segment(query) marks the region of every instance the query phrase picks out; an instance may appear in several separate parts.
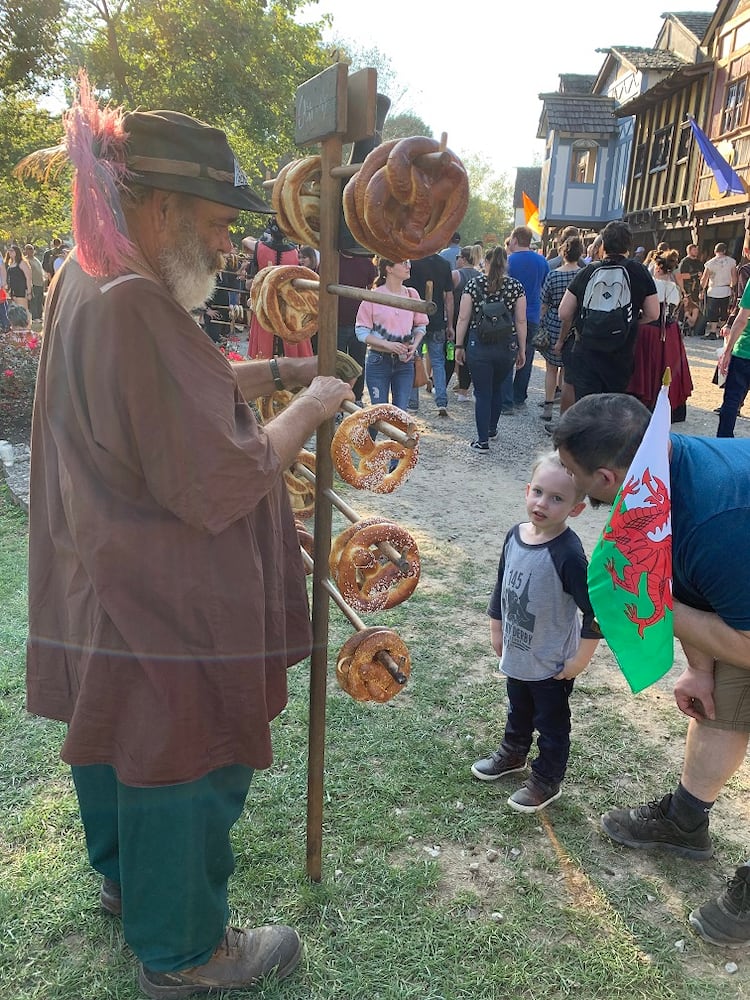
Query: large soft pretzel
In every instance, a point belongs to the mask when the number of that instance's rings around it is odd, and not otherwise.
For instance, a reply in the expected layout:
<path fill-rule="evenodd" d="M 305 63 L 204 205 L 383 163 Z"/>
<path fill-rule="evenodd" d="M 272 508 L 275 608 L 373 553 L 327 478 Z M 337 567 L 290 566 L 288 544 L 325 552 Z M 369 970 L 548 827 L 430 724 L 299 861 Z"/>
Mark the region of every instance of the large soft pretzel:
<path fill-rule="evenodd" d="M 358 172 L 345 187 L 343 205 L 346 221 L 355 238 L 364 246 L 394 261 L 430 255 L 444 246 L 463 217 L 468 206 L 469 188 L 468 176 L 459 158 L 450 150 L 442 149 L 436 140 L 425 137 L 413 137 L 382 144 L 371 152 Z"/>
<path fill-rule="evenodd" d="M 393 659 L 404 676 L 409 677 L 411 665 L 408 649 L 398 635 L 388 628 L 373 627 L 354 634 L 342 646 L 337 661 L 336 676 L 341 688 L 358 701 L 374 701 L 382 703 L 388 701 L 402 690 L 403 685 L 396 681 L 377 658 L 379 651 L 387 652 Z"/>
<path fill-rule="evenodd" d="M 285 183 L 286 177 L 292 167 L 294 160 L 281 168 L 274 181 L 271 196 L 271 204 L 276 216 L 276 220 L 279 227 L 285 234 L 291 234 L 292 227 L 290 221 L 286 215 L 284 205 L 281 196 Z"/>
<path fill-rule="evenodd" d="M 296 473 L 293 467 L 283 472 L 283 474 L 293 513 L 296 518 L 307 518 L 311 516 L 314 510 L 315 492 L 315 483 Z M 296 462 L 304 466 L 314 473 L 316 468 L 316 455 L 303 449 L 297 457 Z"/>
<path fill-rule="evenodd" d="M 349 606 L 363 612 L 389 609 L 408 599 L 416 588 L 420 574 L 419 552 L 415 541 L 405 529 L 391 522 L 376 519 L 374 523 L 358 522 L 344 532 L 345 540 L 336 546 L 335 568 L 331 563 L 332 576 L 340 592 Z M 407 568 L 403 570 L 378 551 L 379 543 L 389 542 L 399 553 Z"/>
<path fill-rule="evenodd" d="M 335 582 L 337 574 L 339 563 L 343 551 L 355 532 L 365 526 L 382 523 L 392 523 L 381 517 L 378 516 L 360 520 L 350 525 L 332 540 L 329 555 L 329 569 L 331 577 Z"/>
<path fill-rule="evenodd" d="M 320 196 L 321 156 L 315 155 L 296 160 L 282 168 L 276 178 L 272 191 L 271 199 L 279 227 L 296 242 L 319 247 L 320 241 Z"/>
<path fill-rule="evenodd" d="M 379 404 L 350 415 L 343 420 L 337 429 L 332 441 L 331 450 L 333 461 L 339 475 L 352 486 L 378 493 L 390 493 L 407 478 L 418 460 L 418 433 L 414 421 L 402 410 L 390 404 Z M 381 420 L 392 424 L 415 438 L 415 446 L 410 448 L 388 439 L 380 442 L 373 441 L 368 429 Z M 392 470 L 391 465 L 395 460 L 396 464 Z"/>
<path fill-rule="evenodd" d="M 310 269 L 295 265 L 270 265 L 257 273 L 251 287 L 251 302 L 258 321 L 263 328 L 272 332 L 291 343 L 298 343 L 308 338 L 318 329 L 318 294 L 316 290 L 301 290 L 293 287 L 292 281 L 301 278 L 317 281 L 319 276 Z"/>
<path fill-rule="evenodd" d="M 275 391 L 271 395 L 260 397 L 255 401 L 259 412 L 265 425 L 286 408 L 295 396 L 294 392 L 285 389 Z"/>

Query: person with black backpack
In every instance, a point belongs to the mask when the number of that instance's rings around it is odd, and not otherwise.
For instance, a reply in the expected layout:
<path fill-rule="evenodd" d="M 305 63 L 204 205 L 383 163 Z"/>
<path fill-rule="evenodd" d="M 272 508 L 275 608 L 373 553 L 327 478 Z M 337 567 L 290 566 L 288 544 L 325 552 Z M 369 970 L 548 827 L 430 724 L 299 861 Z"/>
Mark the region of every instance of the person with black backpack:
<path fill-rule="evenodd" d="M 564 295 L 557 310 L 562 323 L 575 324 L 575 342 L 573 354 L 573 377 L 576 400 L 588 395 L 604 392 L 625 392 L 632 372 L 635 347 L 639 324 L 653 322 L 659 318 L 660 308 L 654 280 L 644 265 L 627 257 L 632 247 L 632 234 L 629 225 L 619 221 L 610 223 L 601 231 L 605 259 L 590 263 L 576 275 Z"/>
<path fill-rule="evenodd" d="M 499 246 L 487 252 L 485 259 L 485 273 L 469 280 L 461 297 L 456 335 L 456 362 L 462 365 L 467 353 L 474 386 L 477 437 L 469 446 L 477 453 L 489 452 L 489 439 L 496 437 L 501 406 L 503 382 L 514 366 L 518 369 L 524 365 L 526 342 L 526 300 L 523 286 L 520 281 L 507 275 L 507 253 Z"/>

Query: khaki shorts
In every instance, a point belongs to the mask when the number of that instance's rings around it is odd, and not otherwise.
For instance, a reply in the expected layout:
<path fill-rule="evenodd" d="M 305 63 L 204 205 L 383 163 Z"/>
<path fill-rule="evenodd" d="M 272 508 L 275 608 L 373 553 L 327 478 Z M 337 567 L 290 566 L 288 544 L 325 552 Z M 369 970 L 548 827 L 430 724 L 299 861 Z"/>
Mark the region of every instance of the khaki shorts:
<path fill-rule="evenodd" d="M 745 669 L 716 660 L 714 674 L 715 680 L 714 695 L 716 716 L 715 720 L 702 720 L 701 725 L 719 729 L 750 733 L 750 669 Z"/>

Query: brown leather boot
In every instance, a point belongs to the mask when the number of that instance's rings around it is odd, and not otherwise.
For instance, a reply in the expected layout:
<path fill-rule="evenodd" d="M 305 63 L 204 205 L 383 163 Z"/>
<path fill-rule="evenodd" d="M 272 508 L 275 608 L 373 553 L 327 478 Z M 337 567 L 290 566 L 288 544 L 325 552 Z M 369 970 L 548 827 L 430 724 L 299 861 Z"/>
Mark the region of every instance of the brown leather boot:
<path fill-rule="evenodd" d="M 120 883 L 111 879 L 105 877 L 103 879 L 100 891 L 100 904 L 103 910 L 115 916 L 120 916 L 122 912 L 122 903 Z"/>
<path fill-rule="evenodd" d="M 139 975 L 139 986 L 146 995 L 154 1000 L 169 1000 L 197 994 L 233 990 L 245 990 L 251 988 L 266 976 L 273 975 L 279 980 L 288 976 L 298 965 L 302 950 L 300 938 L 293 928 L 282 925 L 272 925 L 251 929 L 228 928 L 223 939 L 207 963 L 175 972 L 155 972 L 141 965 Z"/>

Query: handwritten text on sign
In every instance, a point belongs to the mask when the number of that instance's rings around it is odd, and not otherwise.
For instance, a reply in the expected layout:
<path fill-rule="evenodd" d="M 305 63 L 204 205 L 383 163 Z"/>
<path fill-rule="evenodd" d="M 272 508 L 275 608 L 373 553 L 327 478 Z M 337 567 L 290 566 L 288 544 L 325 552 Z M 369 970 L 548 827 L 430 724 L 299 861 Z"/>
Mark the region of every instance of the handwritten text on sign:
<path fill-rule="evenodd" d="M 325 139 L 331 135 L 346 133 L 347 111 L 347 82 L 348 66 L 343 63 L 336 63 L 300 86 L 296 91 L 295 104 L 295 141 L 297 145 L 304 145 Z"/>

